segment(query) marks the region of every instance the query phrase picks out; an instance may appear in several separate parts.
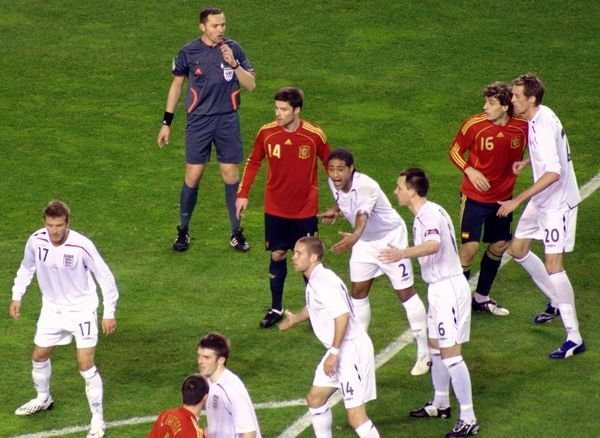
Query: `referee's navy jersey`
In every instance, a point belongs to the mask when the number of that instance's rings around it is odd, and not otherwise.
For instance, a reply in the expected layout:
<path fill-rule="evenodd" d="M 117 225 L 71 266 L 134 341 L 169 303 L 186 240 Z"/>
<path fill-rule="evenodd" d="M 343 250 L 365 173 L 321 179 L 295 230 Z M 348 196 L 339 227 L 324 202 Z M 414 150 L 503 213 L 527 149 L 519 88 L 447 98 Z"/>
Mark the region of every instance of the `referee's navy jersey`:
<path fill-rule="evenodd" d="M 203 116 L 229 113 L 237 110 L 240 104 L 240 84 L 234 71 L 224 60 L 219 46 L 209 47 L 199 38 L 184 46 L 173 60 L 172 73 L 176 76 L 186 76 L 188 80 L 188 85 L 184 104 L 186 113 Z M 242 48 L 236 41 L 229 39 L 223 40 L 232 50 L 234 57 L 245 70 L 253 73 L 254 71 Z"/>

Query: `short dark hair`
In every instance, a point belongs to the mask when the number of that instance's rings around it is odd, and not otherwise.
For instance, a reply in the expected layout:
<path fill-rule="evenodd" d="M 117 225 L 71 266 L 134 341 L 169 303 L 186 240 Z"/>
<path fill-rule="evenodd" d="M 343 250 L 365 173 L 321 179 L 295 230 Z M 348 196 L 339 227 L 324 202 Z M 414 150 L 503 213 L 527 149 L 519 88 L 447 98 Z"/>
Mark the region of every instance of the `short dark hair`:
<path fill-rule="evenodd" d="M 297 243 L 300 243 L 306 246 L 308 253 L 317 255 L 318 260 L 322 260 L 324 253 L 324 248 L 322 243 L 318 237 L 314 236 L 304 236 L 297 241 Z"/>
<path fill-rule="evenodd" d="M 544 86 L 542 81 L 538 78 L 536 74 L 532 73 L 527 73 L 517 77 L 512 81 L 512 85 L 523 86 L 524 88 L 524 96 L 528 98 L 534 96 L 536 100 L 535 105 L 537 106 L 541 104 L 543 99 L 544 93 Z"/>
<path fill-rule="evenodd" d="M 190 406 L 196 405 L 201 402 L 204 397 L 208 394 L 209 385 L 205 377 L 199 374 L 192 374 L 185 379 L 181 388 L 183 404 Z"/>
<path fill-rule="evenodd" d="M 208 349 L 215 351 L 217 358 L 224 357 L 227 361 L 230 351 L 230 343 L 228 339 L 224 336 L 220 334 L 215 332 L 211 332 L 202 337 L 199 342 L 198 345 L 199 348 Z"/>
<path fill-rule="evenodd" d="M 302 108 L 304 95 L 302 90 L 298 88 L 292 87 L 285 87 L 278 90 L 274 95 L 274 101 L 280 101 L 289 103 L 292 108 Z"/>
<path fill-rule="evenodd" d="M 337 148 L 331 152 L 328 158 L 328 162 L 334 160 L 338 160 L 342 161 L 349 167 L 354 165 L 354 160 L 352 152 L 346 148 Z"/>
<path fill-rule="evenodd" d="M 405 168 L 400 172 L 399 176 L 404 176 L 407 188 L 415 190 L 420 197 L 426 197 L 428 192 L 429 186 L 429 180 L 427 175 L 422 169 L 418 168 Z"/>
<path fill-rule="evenodd" d="M 508 106 L 508 115 L 511 116 L 514 114 L 514 110 L 512 102 L 512 89 L 506 82 L 496 81 L 486 86 L 483 91 L 483 96 L 487 98 L 491 98 L 493 97 L 497 98 L 500 104 L 504 106 Z"/>
<path fill-rule="evenodd" d="M 203 9 L 200 13 L 199 18 L 199 22 L 203 24 L 206 24 L 209 15 L 218 15 L 223 13 L 222 10 L 216 7 L 210 7 Z"/>
<path fill-rule="evenodd" d="M 59 218 L 64 217 L 69 224 L 70 214 L 70 210 L 68 206 L 62 201 L 58 200 L 51 200 L 47 205 L 44 210 L 43 217 Z"/>

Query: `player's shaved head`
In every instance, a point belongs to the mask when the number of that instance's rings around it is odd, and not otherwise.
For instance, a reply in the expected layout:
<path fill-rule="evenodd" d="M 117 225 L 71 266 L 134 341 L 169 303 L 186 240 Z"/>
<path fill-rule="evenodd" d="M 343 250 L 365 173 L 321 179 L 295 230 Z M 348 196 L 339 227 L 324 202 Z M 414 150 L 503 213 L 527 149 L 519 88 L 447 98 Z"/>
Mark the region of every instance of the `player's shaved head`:
<path fill-rule="evenodd" d="M 312 236 L 306 236 L 301 238 L 296 242 L 304 245 L 309 255 L 313 254 L 317 255 L 318 260 L 321 261 L 323 257 L 324 253 L 324 248 L 322 243 L 318 237 Z"/>

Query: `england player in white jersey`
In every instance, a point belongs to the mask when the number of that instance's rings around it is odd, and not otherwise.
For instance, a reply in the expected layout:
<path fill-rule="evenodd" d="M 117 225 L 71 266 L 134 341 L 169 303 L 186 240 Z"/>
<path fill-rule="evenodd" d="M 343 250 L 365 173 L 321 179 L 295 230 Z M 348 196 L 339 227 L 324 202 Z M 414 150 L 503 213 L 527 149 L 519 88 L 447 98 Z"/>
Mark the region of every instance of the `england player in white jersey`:
<path fill-rule="evenodd" d="M 415 216 L 413 227 L 414 247 L 405 248 L 389 245 L 388 249 L 381 251 L 379 257 L 382 262 L 392 263 L 405 258 L 418 258 L 423 279 L 428 284 L 428 325 L 429 343 L 432 360 L 431 376 L 434 391 L 433 399 L 420 408 L 410 412 L 410 417 L 421 418 L 437 417 L 449 418 L 451 414 L 449 399 L 449 387 L 450 381 L 460 407 L 460 415 L 454 427 L 446 436 L 451 437 L 463 437 L 477 433 L 479 425 L 474 414 L 470 375 L 466 364 L 461 354 L 462 344 L 469 341 L 471 312 L 471 292 L 460 263 L 453 224 L 447 212 L 439 205 L 427 200 L 429 181 L 424 171 L 417 168 L 409 168 L 401 171 L 396 183 L 395 193 L 401 206 L 406 206 Z"/>
<path fill-rule="evenodd" d="M 261 434 L 254 408 L 246 387 L 239 377 L 227 368 L 226 364 L 230 351 L 230 341 L 221 334 L 212 332 L 206 335 L 198 342 L 197 357 L 200 374 L 208 378 L 210 385 L 206 407 L 207 426 L 206 433 L 208 438 L 260 438 Z"/>
<path fill-rule="evenodd" d="M 330 438 L 332 434 L 332 414 L 327 400 L 339 389 L 341 389 L 349 423 L 359 437 L 376 438 L 380 435 L 366 413 L 366 402 L 376 399 L 376 388 L 374 358 L 374 350 L 371 340 L 354 313 L 348 292 L 342 280 L 334 272 L 322 266 L 323 246 L 318 237 L 308 236 L 298 240 L 294 248 L 293 263 L 295 270 L 304 274 L 307 281 L 305 293 L 305 307 L 295 315 L 286 309 L 284 321 L 279 325 L 279 330 L 285 330 L 309 319 L 314 333 L 327 350 L 316 368 L 312 386 L 307 396 L 307 401 L 315 436 L 319 438 Z"/>
<path fill-rule="evenodd" d="M 115 312 L 118 292 L 113 275 L 93 244 L 88 238 L 68 228 L 70 215 L 68 207 L 62 201 L 51 201 L 44 210 L 44 227 L 31 235 L 27 242 L 23 259 L 14 282 L 10 312 L 11 318 L 19 319 L 22 299 L 35 273 L 42 296 L 42 306 L 37 326 L 32 357 L 32 376 L 37 396 L 17 409 L 15 415 L 28 415 L 53 408 L 53 399 L 50 392 L 51 364 L 50 359 L 54 346 L 69 344 L 75 338 L 76 352 L 80 373 L 85 381 L 86 393 L 92 417 L 88 438 L 104 437 L 105 425 L 103 418 L 103 382 L 94 362 L 95 350 L 98 339 L 98 327 L 97 316 L 98 298 L 92 273 L 101 287 L 103 298 L 103 309 L 102 328 L 105 335 L 111 335 L 116 329 Z"/>
<path fill-rule="evenodd" d="M 325 224 L 334 223 L 340 213 L 346 218 L 353 228 L 353 233 L 340 232 L 342 239 L 333 245 L 332 249 L 335 253 L 351 249 L 350 265 L 351 291 L 354 309 L 363 326 L 368 330 L 371 314 L 369 299 L 369 293 L 373 279 L 385 273 L 396 292 L 406 312 L 407 318 L 416 340 L 417 348 L 417 360 L 411 372 L 412 376 L 426 374 L 430 368 L 430 360 L 427 344 L 427 332 L 426 312 L 423 302 L 413 287 L 414 281 L 411 260 L 402 260 L 394 264 L 385 264 L 380 262 L 377 257 L 380 250 L 386 248 L 390 244 L 405 248 L 408 244 L 406 225 L 400 216 L 392 207 L 388 199 L 377 183 L 370 177 L 355 170 L 352 153 L 344 148 L 338 148 L 331 153 L 328 160 L 329 185 L 335 200 L 334 206 L 319 215 Z"/>
<path fill-rule="evenodd" d="M 563 253 L 572 252 L 575 242 L 577 207 L 581 200 L 570 154 L 569 144 L 561 122 L 551 109 L 541 104 L 544 93 L 543 83 L 533 74 L 524 74 L 512 81 L 514 111 L 527 117 L 529 126 L 528 159 L 514 164 L 513 171 L 517 174 L 527 165 L 531 163 L 534 183 L 512 200 L 500 203 L 499 216 L 507 216 L 523 202 L 530 199 L 519 221 L 508 252 L 530 275 L 538 287 L 549 299 L 548 307 L 534 318 L 534 323 L 543 324 L 560 315 L 567 334 L 566 341 L 548 356 L 553 359 L 563 359 L 585 351 L 585 344 L 581 336 L 575 306 L 574 291 L 563 265 Z M 545 260 L 541 261 L 530 249 L 534 240 L 543 240 Z"/>

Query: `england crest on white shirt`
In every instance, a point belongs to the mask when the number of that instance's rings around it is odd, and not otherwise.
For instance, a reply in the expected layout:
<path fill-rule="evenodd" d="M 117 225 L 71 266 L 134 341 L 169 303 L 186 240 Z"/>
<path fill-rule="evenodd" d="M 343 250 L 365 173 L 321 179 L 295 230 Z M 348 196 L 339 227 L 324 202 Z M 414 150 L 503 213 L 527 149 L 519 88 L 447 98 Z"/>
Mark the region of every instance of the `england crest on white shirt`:
<path fill-rule="evenodd" d="M 74 255 L 68 254 L 64 254 L 63 263 L 64 267 L 68 269 L 72 268 L 74 265 Z"/>

